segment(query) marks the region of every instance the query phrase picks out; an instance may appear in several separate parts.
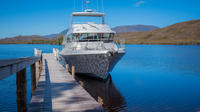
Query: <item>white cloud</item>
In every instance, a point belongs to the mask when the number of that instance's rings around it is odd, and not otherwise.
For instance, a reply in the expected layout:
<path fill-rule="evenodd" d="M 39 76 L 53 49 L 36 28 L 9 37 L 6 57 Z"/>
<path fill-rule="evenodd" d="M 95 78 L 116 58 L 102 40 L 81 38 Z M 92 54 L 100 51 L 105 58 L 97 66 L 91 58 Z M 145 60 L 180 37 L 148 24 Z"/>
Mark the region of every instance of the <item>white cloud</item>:
<path fill-rule="evenodd" d="M 140 7 L 141 5 L 146 3 L 146 2 L 142 0 L 137 2 L 133 5 L 136 7 Z"/>

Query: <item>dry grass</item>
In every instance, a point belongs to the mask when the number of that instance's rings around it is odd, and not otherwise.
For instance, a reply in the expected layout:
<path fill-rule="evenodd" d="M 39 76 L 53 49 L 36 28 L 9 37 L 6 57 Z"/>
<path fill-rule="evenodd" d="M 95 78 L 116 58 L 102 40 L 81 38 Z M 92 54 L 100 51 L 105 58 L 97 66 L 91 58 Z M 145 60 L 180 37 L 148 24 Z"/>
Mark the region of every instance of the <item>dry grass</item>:
<path fill-rule="evenodd" d="M 126 40 L 126 44 L 163 44 L 178 45 L 182 44 L 191 45 L 200 45 L 200 20 L 191 20 L 193 21 L 184 22 L 175 24 L 164 28 L 152 31 L 146 32 L 132 32 L 119 34 L 115 37 L 118 38 L 123 38 Z"/>

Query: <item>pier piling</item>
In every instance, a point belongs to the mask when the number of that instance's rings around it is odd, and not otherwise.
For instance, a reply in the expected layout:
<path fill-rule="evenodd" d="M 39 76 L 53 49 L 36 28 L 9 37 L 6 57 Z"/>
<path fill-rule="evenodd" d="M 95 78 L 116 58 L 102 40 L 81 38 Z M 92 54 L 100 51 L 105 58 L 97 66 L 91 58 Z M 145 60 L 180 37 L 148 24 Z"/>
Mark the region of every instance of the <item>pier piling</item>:
<path fill-rule="evenodd" d="M 72 66 L 72 77 L 75 78 L 75 66 Z"/>
<path fill-rule="evenodd" d="M 31 65 L 31 97 L 33 95 L 34 91 L 36 88 L 36 64 L 35 63 Z"/>
<path fill-rule="evenodd" d="M 103 99 L 102 98 L 98 96 L 98 103 L 101 105 L 103 105 Z"/>
<path fill-rule="evenodd" d="M 66 67 L 66 72 L 69 72 L 69 64 L 66 64 L 65 69 Z"/>
<path fill-rule="evenodd" d="M 26 112 L 27 110 L 26 102 L 27 100 L 27 87 L 26 72 L 26 68 L 23 69 L 19 71 L 18 73 L 17 71 L 16 77 L 17 75 L 16 79 L 17 89 L 17 111 L 20 112 Z"/>

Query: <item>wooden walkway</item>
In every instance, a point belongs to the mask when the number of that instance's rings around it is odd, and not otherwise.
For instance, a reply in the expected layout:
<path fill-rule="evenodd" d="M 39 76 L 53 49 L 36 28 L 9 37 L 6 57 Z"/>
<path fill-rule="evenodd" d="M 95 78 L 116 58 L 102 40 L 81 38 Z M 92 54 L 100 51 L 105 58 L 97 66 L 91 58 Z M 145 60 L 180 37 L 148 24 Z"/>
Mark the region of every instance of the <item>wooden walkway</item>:
<path fill-rule="evenodd" d="M 30 102 L 28 109 L 29 112 L 97 112 L 95 111 L 100 112 L 104 111 L 102 107 L 81 87 L 71 75 L 70 73 L 66 72 L 66 70 L 59 62 L 58 63 L 53 55 L 54 54 L 43 54 L 43 69 L 40 77 L 39 82 Z"/>

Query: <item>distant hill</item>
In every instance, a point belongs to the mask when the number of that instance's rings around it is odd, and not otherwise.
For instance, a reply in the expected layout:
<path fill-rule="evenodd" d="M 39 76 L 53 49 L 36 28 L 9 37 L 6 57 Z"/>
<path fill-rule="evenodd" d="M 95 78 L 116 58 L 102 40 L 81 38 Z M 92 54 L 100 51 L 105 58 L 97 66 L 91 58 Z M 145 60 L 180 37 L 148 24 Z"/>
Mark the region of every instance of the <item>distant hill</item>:
<path fill-rule="evenodd" d="M 15 44 L 13 43 L 22 44 L 32 42 L 33 39 L 39 39 L 43 40 L 47 40 L 49 39 L 38 35 L 33 35 L 31 36 L 19 36 L 8 38 L 0 39 L 0 44 Z"/>
<path fill-rule="evenodd" d="M 125 39 L 127 44 L 200 44 L 200 20 L 193 20 L 191 21 L 183 22 L 179 23 L 163 28 L 159 29 L 158 27 L 154 26 L 139 25 L 125 26 L 121 26 L 113 28 L 118 34 L 117 34 L 116 38 L 123 38 Z M 39 43 L 37 42 L 46 43 L 54 43 L 54 42 L 60 34 L 64 35 L 67 33 L 68 29 L 65 30 L 57 34 L 48 35 L 44 36 L 35 35 L 29 36 L 16 36 L 18 37 L 0 39 L 0 44 L 11 44 L 18 43 L 16 44 L 33 43 Z"/>
<path fill-rule="evenodd" d="M 115 33 L 133 32 L 137 32 L 150 31 L 154 30 L 159 29 L 159 27 L 150 25 L 128 25 L 126 26 L 118 26 L 111 29 L 117 32 Z M 43 37 L 50 38 L 55 38 L 59 36 L 61 34 L 62 35 L 66 35 L 68 31 L 68 29 L 64 30 L 62 32 L 55 34 L 46 35 Z"/>
<path fill-rule="evenodd" d="M 132 32 L 139 32 L 148 31 L 152 31 L 158 29 L 159 29 L 159 27 L 150 25 L 127 25 L 123 26 L 118 26 L 111 29 L 117 32 L 117 33 Z"/>
<path fill-rule="evenodd" d="M 56 34 L 52 34 L 43 36 L 43 37 L 50 38 L 56 38 L 60 35 L 66 35 L 68 31 L 68 29 L 65 29 L 67 30 L 63 30 L 62 32 Z"/>
<path fill-rule="evenodd" d="M 67 28 L 66 30 L 65 30 L 61 32 L 60 33 L 60 34 L 65 35 L 67 34 L 68 30 Z"/>
<path fill-rule="evenodd" d="M 54 38 L 58 37 L 59 34 L 51 34 L 49 35 L 45 35 L 42 37 L 49 38 Z"/>
<path fill-rule="evenodd" d="M 200 44 L 200 20 L 194 20 L 190 21 L 178 23 L 164 28 L 163 28 L 152 31 L 140 32 L 132 32 L 119 34 L 118 33 L 117 38 L 125 38 L 127 44 Z"/>

